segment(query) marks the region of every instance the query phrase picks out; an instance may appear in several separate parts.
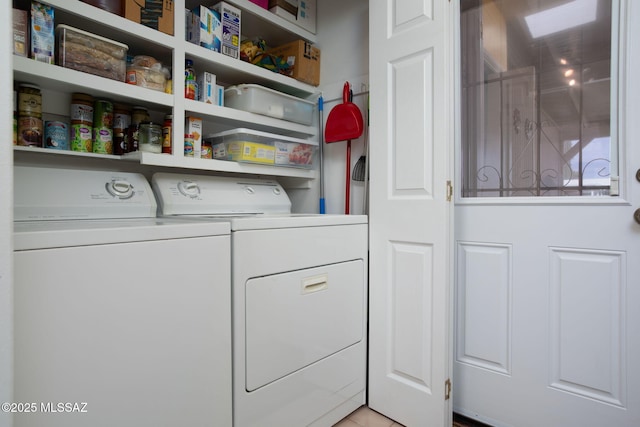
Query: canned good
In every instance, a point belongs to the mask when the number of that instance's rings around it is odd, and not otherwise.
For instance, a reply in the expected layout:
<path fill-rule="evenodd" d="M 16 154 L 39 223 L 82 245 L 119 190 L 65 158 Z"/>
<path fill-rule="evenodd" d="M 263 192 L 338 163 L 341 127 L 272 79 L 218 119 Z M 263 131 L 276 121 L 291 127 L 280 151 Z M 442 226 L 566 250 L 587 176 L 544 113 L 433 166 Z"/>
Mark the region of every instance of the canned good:
<path fill-rule="evenodd" d="M 84 124 L 71 124 L 71 136 L 70 147 L 72 151 L 85 152 L 92 152 L 92 127 Z"/>
<path fill-rule="evenodd" d="M 41 118 L 31 117 L 26 117 L 20 116 L 18 120 L 18 136 L 17 145 L 22 146 L 27 146 L 42 147 L 43 125 Z"/>
<path fill-rule="evenodd" d="M 93 105 L 94 101 L 92 96 L 81 93 L 74 93 L 72 95 L 70 117 L 72 125 L 79 124 L 87 125 L 91 128 L 93 125 Z"/>
<path fill-rule="evenodd" d="M 201 152 L 201 158 L 208 159 L 212 159 L 212 146 L 211 142 L 202 141 Z"/>
<path fill-rule="evenodd" d="M 44 140 L 44 147 L 52 149 L 67 150 L 69 149 L 69 131 L 67 123 L 56 121 L 45 121 L 44 132 L 45 137 Z"/>
<path fill-rule="evenodd" d="M 142 122 L 139 127 L 138 136 L 138 140 L 139 150 L 149 152 L 158 153 L 162 153 L 162 126 L 159 125 L 152 122 Z"/>
<path fill-rule="evenodd" d="M 93 124 L 93 116 L 94 112 L 93 105 L 93 97 L 87 94 L 81 93 L 73 93 L 70 109 L 71 129 L 70 147 L 72 151 L 85 152 L 92 152 Z"/>
<path fill-rule="evenodd" d="M 111 102 L 104 100 L 97 100 L 94 104 L 93 128 L 92 132 L 93 140 L 92 150 L 94 153 L 107 154 L 113 154 L 113 105 Z"/>
<path fill-rule="evenodd" d="M 192 134 L 185 134 L 184 137 L 184 156 L 189 157 L 193 157 L 194 155 L 194 138 Z"/>
<path fill-rule="evenodd" d="M 18 110 L 19 116 L 42 118 L 42 97 L 40 89 L 38 86 L 29 84 L 20 84 L 18 91 Z"/>

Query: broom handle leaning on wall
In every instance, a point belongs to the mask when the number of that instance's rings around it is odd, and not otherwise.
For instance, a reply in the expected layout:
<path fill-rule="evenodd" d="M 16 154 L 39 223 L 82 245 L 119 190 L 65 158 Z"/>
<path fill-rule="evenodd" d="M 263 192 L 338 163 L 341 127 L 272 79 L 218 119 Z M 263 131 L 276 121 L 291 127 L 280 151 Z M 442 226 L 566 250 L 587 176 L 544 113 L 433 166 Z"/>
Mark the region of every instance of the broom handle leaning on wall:
<path fill-rule="evenodd" d="M 323 153 L 323 147 L 324 141 L 323 130 L 324 126 L 323 109 L 323 105 L 324 103 L 322 95 L 318 99 L 319 121 L 319 151 L 320 189 L 319 212 L 321 214 L 325 214 L 326 212 L 324 193 L 324 176 Z"/>

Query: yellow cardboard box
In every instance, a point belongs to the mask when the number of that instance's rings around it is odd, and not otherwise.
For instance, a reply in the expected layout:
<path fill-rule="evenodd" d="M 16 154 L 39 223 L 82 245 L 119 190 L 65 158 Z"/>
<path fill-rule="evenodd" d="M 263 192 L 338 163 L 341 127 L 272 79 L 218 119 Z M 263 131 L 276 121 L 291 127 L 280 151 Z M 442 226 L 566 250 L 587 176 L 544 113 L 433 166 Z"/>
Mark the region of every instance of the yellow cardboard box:
<path fill-rule="evenodd" d="M 232 142 L 224 143 L 226 148 L 226 160 L 274 165 L 275 161 L 275 147 L 268 145 L 259 143 L 243 141 Z M 214 147 L 214 158 L 216 151 L 216 147 Z"/>

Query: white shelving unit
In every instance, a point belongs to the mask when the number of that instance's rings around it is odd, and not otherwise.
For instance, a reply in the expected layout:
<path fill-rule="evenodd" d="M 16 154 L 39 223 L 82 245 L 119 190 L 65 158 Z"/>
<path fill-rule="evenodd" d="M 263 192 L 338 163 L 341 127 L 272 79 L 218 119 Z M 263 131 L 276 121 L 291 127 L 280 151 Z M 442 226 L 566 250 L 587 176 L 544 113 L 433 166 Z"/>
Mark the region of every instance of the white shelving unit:
<path fill-rule="evenodd" d="M 307 126 L 234 109 L 206 104 L 184 98 L 182 89 L 185 59 L 193 59 L 197 71 L 208 71 L 216 74 L 218 81 L 228 85 L 247 83 L 259 84 L 288 94 L 315 101 L 318 95 L 316 88 L 291 78 L 192 44 L 185 41 L 185 8 L 191 9 L 205 2 L 194 0 L 174 0 L 174 36 L 166 34 L 76 0 L 39 0 L 55 8 L 55 25 L 64 24 L 126 44 L 131 55 L 149 55 L 166 64 L 171 64 L 173 76 L 174 94 L 169 94 L 100 77 L 14 55 L 14 81 L 38 84 L 43 91 L 43 112 L 46 120 L 47 115 L 68 117 L 68 101 L 72 92 L 81 92 L 114 101 L 148 108 L 154 120 L 160 120 L 166 114 L 173 114 L 173 155 L 138 152 L 117 156 L 23 147 L 15 147 L 16 162 L 29 162 L 31 156 L 39 162 L 49 163 L 53 166 L 65 155 L 65 164 L 73 159 L 97 161 L 119 161 L 147 166 L 198 170 L 210 172 L 250 174 L 309 180 L 317 178 L 316 170 L 249 164 L 217 160 L 188 158 L 183 156 L 184 117 L 195 116 L 203 118 L 203 135 L 235 128 L 247 128 L 306 139 L 312 144 L 317 145 L 317 125 Z M 242 12 L 243 36 L 266 38 L 272 46 L 299 39 L 315 42 L 315 35 L 263 9 L 247 0 L 231 0 Z M 28 10 L 29 1 L 18 0 L 17 6 Z M 53 100 L 44 99 L 45 94 Z"/>

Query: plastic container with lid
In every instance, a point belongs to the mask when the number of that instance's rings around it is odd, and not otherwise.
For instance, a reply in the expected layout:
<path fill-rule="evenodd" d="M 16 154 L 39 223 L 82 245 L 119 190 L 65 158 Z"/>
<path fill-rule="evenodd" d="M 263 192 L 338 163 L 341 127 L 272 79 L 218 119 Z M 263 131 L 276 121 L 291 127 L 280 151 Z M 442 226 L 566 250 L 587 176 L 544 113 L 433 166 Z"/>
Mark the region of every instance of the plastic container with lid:
<path fill-rule="evenodd" d="M 62 24 L 56 27 L 58 42 L 56 47 L 58 54 L 57 64 L 61 66 L 119 81 L 124 82 L 126 73 L 126 58 L 128 50 L 128 46 L 124 44 L 78 29 Z"/>
<path fill-rule="evenodd" d="M 213 143 L 213 158 L 243 162 L 267 164 L 273 164 L 277 166 L 299 167 L 310 169 L 313 165 L 313 159 L 318 146 L 308 140 L 242 128 L 231 130 L 205 136 L 204 141 Z"/>
<path fill-rule="evenodd" d="M 306 125 L 312 125 L 313 119 L 314 103 L 306 100 L 255 84 L 243 84 L 235 86 L 231 86 L 224 91 L 224 103 L 225 107 L 229 107 Z"/>
<path fill-rule="evenodd" d="M 138 150 L 155 153 L 162 153 L 162 125 L 148 121 L 144 121 L 139 125 L 138 134 Z"/>

